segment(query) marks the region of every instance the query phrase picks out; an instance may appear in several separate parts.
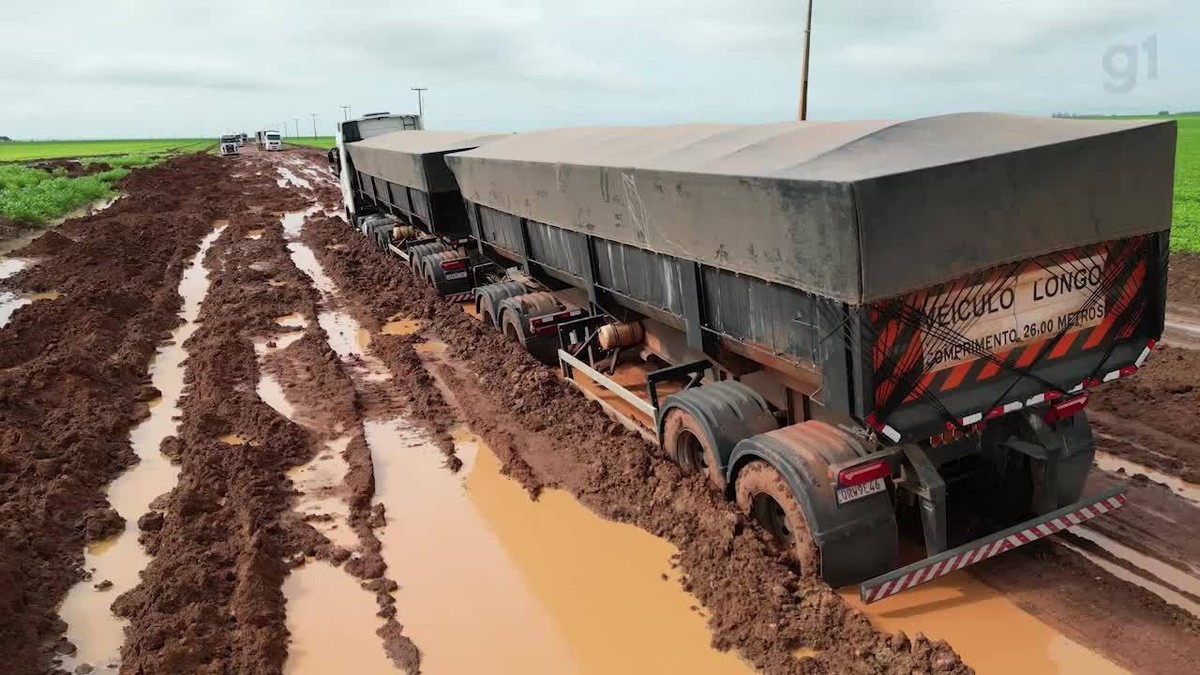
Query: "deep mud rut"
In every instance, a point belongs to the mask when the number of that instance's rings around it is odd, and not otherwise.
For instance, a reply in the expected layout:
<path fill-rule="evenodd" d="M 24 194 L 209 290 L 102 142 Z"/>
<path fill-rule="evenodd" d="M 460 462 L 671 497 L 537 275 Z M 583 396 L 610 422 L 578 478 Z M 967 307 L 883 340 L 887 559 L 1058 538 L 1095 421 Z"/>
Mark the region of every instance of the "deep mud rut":
<path fill-rule="evenodd" d="M 1128 409 L 1187 407 L 1186 372 L 1153 366 L 1099 403 L 1101 445 L 1114 459 L 1091 478 L 1097 488 L 1138 470 L 1180 481 L 1167 488 L 1137 477 L 1129 506 L 1079 536 L 999 557 L 975 570 L 861 610 L 852 596 L 797 577 L 788 561 L 700 478 L 686 476 L 531 358 L 421 285 L 336 218 L 340 200 L 317 152 L 293 151 L 236 158 L 190 157 L 130 175 L 121 200 L 102 214 L 67 223 L 20 252 L 23 267 L 0 282 L 0 290 L 59 295 L 20 306 L 0 333 L 0 661 L 18 675 L 61 667 L 118 665 L 121 673 L 646 672 L 896 673 L 927 672 L 1192 672 L 1200 654 L 1200 626 L 1188 607 L 1199 599 L 1200 529 L 1182 450 L 1157 463 L 1125 447 L 1162 449 L 1163 433 L 1187 447 L 1196 428 Z M 209 283 L 176 374 L 182 385 L 175 428 L 160 448 L 178 470 L 138 495 L 148 513 L 119 513 L 124 483 L 109 483 L 139 461 L 129 436 L 159 401 L 148 371 L 180 322 L 180 278 L 206 235 L 213 243 L 202 258 Z M 139 584 L 99 591 L 85 568 L 85 544 L 109 541 L 124 528 L 136 532 L 146 556 Z M 57 610 L 75 583 L 91 627 L 65 626 Z M 108 662 L 93 656 L 93 627 L 124 636 Z M 1191 358 L 1186 348 L 1169 340 L 1164 354 Z M 1144 376 L 1178 380 L 1175 394 Z M 1125 422 L 1134 418 L 1151 431 L 1136 436 Z"/>

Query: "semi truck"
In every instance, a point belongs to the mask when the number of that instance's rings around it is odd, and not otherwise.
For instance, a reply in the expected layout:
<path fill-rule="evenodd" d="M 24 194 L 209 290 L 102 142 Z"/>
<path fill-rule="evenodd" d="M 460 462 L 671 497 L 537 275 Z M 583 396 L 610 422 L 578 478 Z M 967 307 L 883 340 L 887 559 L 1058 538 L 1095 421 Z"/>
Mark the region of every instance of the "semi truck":
<path fill-rule="evenodd" d="M 282 149 L 282 137 L 279 131 L 271 130 L 263 130 L 256 133 L 256 144 L 259 149 L 265 151 L 277 151 Z"/>
<path fill-rule="evenodd" d="M 501 135 L 373 128 L 360 122 L 341 124 L 337 141 L 348 222 L 449 301 L 456 301 L 546 363 L 689 473 L 701 474 L 792 553 L 800 571 L 836 586 L 858 584 L 864 602 L 879 600 L 1093 518 L 1126 503 L 1122 487 L 1084 495 L 1084 484 L 1096 450 L 1086 408 L 1091 389 L 1138 372 L 1163 332 L 1176 131 L 1172 121 L 1087 121 L 972 112 L 909 120 L 574 128 Z M 922 543 L 923 556 L 902 555 L 901 538 Z"/>
<path fill-rule="evenodd" d="M 219 154 L 222 156 L 230 156 L 240 154 L 241 144 L 237 135 L 222 135 L 219 139 Z"/>

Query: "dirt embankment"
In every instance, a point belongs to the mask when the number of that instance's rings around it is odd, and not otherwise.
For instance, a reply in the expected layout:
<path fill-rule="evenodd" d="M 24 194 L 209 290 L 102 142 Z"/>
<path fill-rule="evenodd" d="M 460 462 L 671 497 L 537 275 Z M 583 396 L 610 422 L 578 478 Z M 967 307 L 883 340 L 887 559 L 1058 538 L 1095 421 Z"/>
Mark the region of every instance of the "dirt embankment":
<path fill-rule="evenodd" d="M 305 237 L 363 320 L 380 320 L 399 312 L 429 322 L 429 332 L 450 344 L 449 358 L 435 366 L 457 400 L 459 414 L 500 456 L 507 472 L 534 493 L 542 486 L 564 487 L 595 512 L 614 520 L 632 523 L 673 543 L 681 550 L 677 560 L 687 587 L 711 612 L 715 647 L 737 650 L 754 665 L 769 673 L 969 672 L 947 644 L 881 633 L 825 585 L 797 577 L 789 561 L 700 477 L 682 475 L 677 467 L 657 457 L 645 440 L 625 430 L 531 357 L 413 280 L 409 272 L 376 251 L 338 220 L 313 218 L 305 228 Z M 410 339 L 380 337 L 373 344 L 376 355 L 398 370 L 412 362 Z M 816 658 L 796 659 L 792 653 L 807 647 L 818 651 Z"/>
<path fill-rule="evenodd" d="M 57 606 L 71 586 L 82 578 L 83 544 L 119 532 L 123 524 L 105 501 L 105 485 L 135 460 L 128 438 L 131 426 L 148 414 L 147 402 L 158 394 L 149 386 L 148 367 L 157 345 L 178 322 L 179 296 L 175 290 L 189 257 L 195 253 L 200 238 L 241 194 L 243 186 L 230 180 L 218 159 L 207 156 L 187 156 L 152 170 L 133 172 L 120 186 L 126 197 L 98 215 L 66 222 L 22 252 L 43 261 L 4 282 L 8 287 L 61 293 L 57 300 L 36 302 L 19 310 L 0 335 L 0 658 L 7 672 L 19 675 L 48 672 L 50 650 L 66 628 L 56 615 Z"/>
<path fill-rule="evenodd" d="M 1089 407 L 1090 416 L 1097 432 L 1100 449 L 1200 485 L 1200 350 L 1193 349 L 1191 339 L 1180 340 L 1181 344 L 1172 344 L 1170 337 L 1174 324 L 1194 325 L 1200 332 L 1200 256 L 1176 254 L 1171 257 L 1168 290 L 1168 342 L 1158 346 L 1138 374 L 1105 385 L 1094 390 Z"/>

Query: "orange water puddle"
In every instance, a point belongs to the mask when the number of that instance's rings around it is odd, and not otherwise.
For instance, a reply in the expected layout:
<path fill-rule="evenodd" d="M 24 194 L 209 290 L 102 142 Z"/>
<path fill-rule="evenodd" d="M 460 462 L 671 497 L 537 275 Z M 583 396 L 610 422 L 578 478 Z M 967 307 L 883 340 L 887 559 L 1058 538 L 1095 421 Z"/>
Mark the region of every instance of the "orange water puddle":
<path fill-rule="evenodd" d="M 161 392 L 161 399 L 150 403 L 150 415 L 131 431 L 130 440 L 140 462 L 111 482 L 107 496 L 110 504 L 127 521 L 124 531 L 114 538 L 89 546 L 85 552 L 84 569 L 93 570 L 92 578 L 79 583 L 70 590 L 59 609 L 59 615 L 68 624 L 67 638 L 78 647 L 74 656 L 63 658 L 63 667 L 70 671 L 82 664 L 89 664 L 101 672 L 118 663 L 125 622 L 112 614 L 110 607 L 113 600 L 139 583 L 139 575 L 150 559 L 138 541 L 137 519 L 147 511 L 151 502 L 174 487 L 179 471 L 159 449 L 163 439 L 175 434 L 178 428 L 179 403 L 184 387 L 184 361 L 187 355 L 182 345 L 197 329 L 200 306 L 210 283 L 201 261 L 224 227 L 219 220 L 216 229 L 202 240 L 200 248 L 183 274 L 178 290 L 184 301 L 180 316 L 184 322 L 158 350 L 149 369 L 152 384 Z M 94 584 L 109 580 L 113 584 L 107 591 L 97 591 Z"/>
<path fill-rule="evenodd" d="M 500 461 L 476 435 L 460 431 L 455 434 L 460 449 L 475 446 L 475 464 L 466 482 L 467 497 L 478 509 L 531 590 L 552 617 L 575 656 L 580 673 L 747 673 L 755 671 L 734 654 L 712 650 L 706 615 L 691 608 L 700 604 L 679 586 L 678 575 L 668 563 L 677 550 L 672 545 L 633 526 L 608 521 L 592 513 L 563 490 L 545 490 L 534 503 L 520 485 L 500 473 Z"/>
<path fill-rule="evenodd" d="M 410 335 L 418 333 L 424 327 L 421 321 L 397 315 L 389 318 L 388 322 L 384 324 L 380 332 L 386 335 Z"/>
<path fill-rule="evenodd" d="M 1077 674 L 1104 675 L 1127 673 L 1125 670 L 1068 638 L 1021 609 L 1009 599 L 964 572 L 957 572 L 870 605 L 864 605 L 859 601 L 857 588 L 842 589 L 840 593 L 847 602 L 863 611 L 877 627 L 887 631 L 903 630 L 911 637 L 920 631 L 928 638 L 946 640 L 965 661 L 981 675 L 1019 673 L 1023 675 Z"/>
<path fill-rule="evenodd" d="M 606 521 L 587 510 L 565 492 L 549 490 L 533 503 L 520 485 L 501 474 L 498 458 L 474 435 L 461 430 L 454 435 L 457 455 L 465 464 L 457 476 L 444 468 L 444 458 L 425 431 L 402 420 L 365 423 L 366 437 L 375 461 L 376 499 L 387 507 L 387 526 L 378 531 L 390 575 L 401 587 L 395 594 L 397 618 L 423 653 L 422 673 L 512 672 L 583 673 L 651 672 L 734 673 L 753 672 L 735 655 L 712 650 L 705 616 L 692 608 L 699 603 L 682 589 L 670 565 L 673 546 L 635 527 Z"/>

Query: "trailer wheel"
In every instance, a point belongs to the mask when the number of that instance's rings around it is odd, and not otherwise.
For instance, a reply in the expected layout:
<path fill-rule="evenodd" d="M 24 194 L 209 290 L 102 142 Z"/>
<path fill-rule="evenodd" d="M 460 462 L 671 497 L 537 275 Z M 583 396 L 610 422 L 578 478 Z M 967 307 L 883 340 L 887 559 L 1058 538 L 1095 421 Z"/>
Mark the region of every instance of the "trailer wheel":
<path fill-rule="evenodd" d="M 533 337 L 526 335 L 519 323 L 519 319 L 515 311 L 502 309 L 501 319 L 502 331 L 507 339 L 521 346 L 536 359 L 545 365 L 553 365 L 557 363 L 557 342 L 543 336 Z"/>
<path fill-rule="evenodd" d="M 677 464 L 688 474 L 703 472 L 716 487 L 723 488 L 724 482 L 718 458 L 701 424 L 688 412 L 680 408 L 673 408 L 668 411 L 663 423 L 663 436 L 662 447 L 668 458 Z"/>
<path fill-rule="evenodd" d="M 820 556 L 809 526 L 802 509 L 782 475 L 767 462 L 755 459 L 741 469 L 735 486 L 736 502 L 740 509 L 767 531 L 773 538 L 794 555 L 800 566 L 801 576 L 816 578 L 820 576 Z"/>

